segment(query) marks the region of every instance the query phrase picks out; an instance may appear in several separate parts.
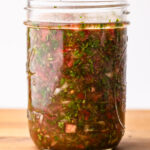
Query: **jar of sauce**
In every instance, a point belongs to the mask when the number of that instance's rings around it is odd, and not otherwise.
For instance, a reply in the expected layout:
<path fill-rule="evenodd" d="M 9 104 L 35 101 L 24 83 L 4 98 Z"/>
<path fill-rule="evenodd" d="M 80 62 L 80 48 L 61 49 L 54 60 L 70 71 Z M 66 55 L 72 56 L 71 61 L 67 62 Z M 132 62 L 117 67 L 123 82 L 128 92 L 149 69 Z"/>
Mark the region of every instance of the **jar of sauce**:
<path fill-rule="evenodd" d="M 27 20 L 25 23 L 27 26 L 27 63 L 28 85 L 28 115 L 30 135 L 39 149 L 44 150 L 88 150 L 111 149 L 116 147 L 124 134 L 125 124 L 126 78 L 126 62 L 127 36 L 127 27 L 128 23 L 127 16 L 128 13 L 127 8 L 128 4 L 125 0 L 100 1 L 102 0 L 91 1 L 77 0 L 73 1 L 67 0 L 28 0 L 27 13 Z"/>

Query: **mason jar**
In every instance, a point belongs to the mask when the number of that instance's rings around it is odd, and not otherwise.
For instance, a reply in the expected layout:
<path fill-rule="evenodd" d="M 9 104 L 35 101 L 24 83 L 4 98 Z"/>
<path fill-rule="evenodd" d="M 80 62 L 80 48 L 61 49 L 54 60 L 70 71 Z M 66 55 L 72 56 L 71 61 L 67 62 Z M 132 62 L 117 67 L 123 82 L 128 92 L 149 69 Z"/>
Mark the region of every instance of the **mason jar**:
<path fill-rule="evenodd" d="M 28 86 L 28 117 L 30 134 L 37 147 L 42 150 L 87 150 L 114 149 L 120 141 L 124 133 L 125 125 L 126 80 L 126 67 L 127 31 L 127 26 L 129 23 L 127 19 L 128 11 L 128 3 L 124 0 L 94 0 L 77 0 L 73 1 L 67 0 L 28 0 L 27 13 L 27 20 L 25 24 L 27 27 L 27 64 Z"/>

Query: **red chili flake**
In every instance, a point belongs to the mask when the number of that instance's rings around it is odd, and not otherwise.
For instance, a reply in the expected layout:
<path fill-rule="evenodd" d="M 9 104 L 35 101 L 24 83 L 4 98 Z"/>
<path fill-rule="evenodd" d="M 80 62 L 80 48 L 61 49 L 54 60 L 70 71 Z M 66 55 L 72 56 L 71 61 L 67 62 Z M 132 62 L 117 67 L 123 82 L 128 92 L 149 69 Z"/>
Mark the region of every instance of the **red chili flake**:
<path fill-rule="evenodd" d="M 115 34 L 114 30 L 115 31 L 114 29 L 110 29 L 109 31 L 112 36 L 116 35 Z"/>
<path fill-rule="evenodd" d="M 88 120 L 90 116 L 90 112 L 86 111 L 88 110 L 83 110 L 82 112 L 84 115 L 84 119 L 87 121 Z"/>
<path fill-rule="evenodd" d="M 84 149 L 85 148 L 84 145 L 80 144 L 76 146 L 78 149 Z"/>
<path fill-rule="evenodd" d="M 66 48 L 62 51 L 65 52 L 63 53 L 68 52 L 72 50 L 69 48 Z"/>
<path fill-rule="evenodd" d="M 80 93 L 77 94 L 77 97 L 80 99 L 85 99 L 85 95 L 84 94 L 80 92 Z"/>
<path fill-rule="evenodd" d="M 41 29 L 41 40 L 44 41 L 45 41 L 47 36 L 49 32 L 49 30 L 45 29 Z"/>
<path fill-rule="evenodd" d="M 67 65 L 68 67 L 72 67 L 73 65 L 73 61 L 74 63 L 73 59 L 70 59 L 70 61 L 68 61 Z"/>
<path fill-rule="evenodd" d="M 97 102 L 102 96 L 102 94 L 96 95 L 94 93 L 93 100 L 95 102 Z"/>
<path fill-rule="evenodd" d="M 109 112 L 106 114 L 109 119 L 112 119 L 112 114 Z"/>

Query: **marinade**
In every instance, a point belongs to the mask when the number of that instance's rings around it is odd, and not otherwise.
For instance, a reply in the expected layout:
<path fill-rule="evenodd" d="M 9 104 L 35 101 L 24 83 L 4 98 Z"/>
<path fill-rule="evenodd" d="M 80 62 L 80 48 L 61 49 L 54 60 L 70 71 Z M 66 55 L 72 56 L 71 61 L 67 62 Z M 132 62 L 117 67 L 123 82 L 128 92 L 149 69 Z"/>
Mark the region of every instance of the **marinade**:
<path fill-rule="evenodd" d="M 124 133 L 125 110 L 126 90 L 126 60 L 127 34 L 126 23 L 122 23 L 116 22 L 117 23 L 97 24 L 64 24 L 32 23 L 28 23 L 28 30 L 27 34 L 28 38 L 28 59 L 27 63 L 28 83 L 29 90 L 28 115 L 30 133 L 33 140 L 40 150 L 48 149 L 55 150 L 97 150 L 102 149 L 115 148 L 120 141 Z"/>

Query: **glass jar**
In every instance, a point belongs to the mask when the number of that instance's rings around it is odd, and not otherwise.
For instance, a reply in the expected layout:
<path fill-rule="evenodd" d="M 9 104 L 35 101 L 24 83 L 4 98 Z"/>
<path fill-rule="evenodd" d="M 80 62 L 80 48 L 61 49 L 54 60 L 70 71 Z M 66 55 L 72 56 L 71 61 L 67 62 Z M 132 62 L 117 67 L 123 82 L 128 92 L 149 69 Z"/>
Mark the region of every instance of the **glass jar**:
<path fill-rule="evenodd" d="M 112 149 L 116 147 L 120 141 L 124 133 L 126 90 L 126 61 L 127 35 L 127 28 L 128 22 L 127 17 L 128 13 L 127 9 L 128 3 L 123 0 L 100 1 L 100 0 L 91 1 L 79 0 L 72 1 L 66 0 L 28 0 L 27 13 L 27 20 L 25 23 L 27 26 L 27 55 L 28 93 L 28 116 L 30 133 L 33 140 L 39 149 L 44 150 L 87 150 Z"/>

